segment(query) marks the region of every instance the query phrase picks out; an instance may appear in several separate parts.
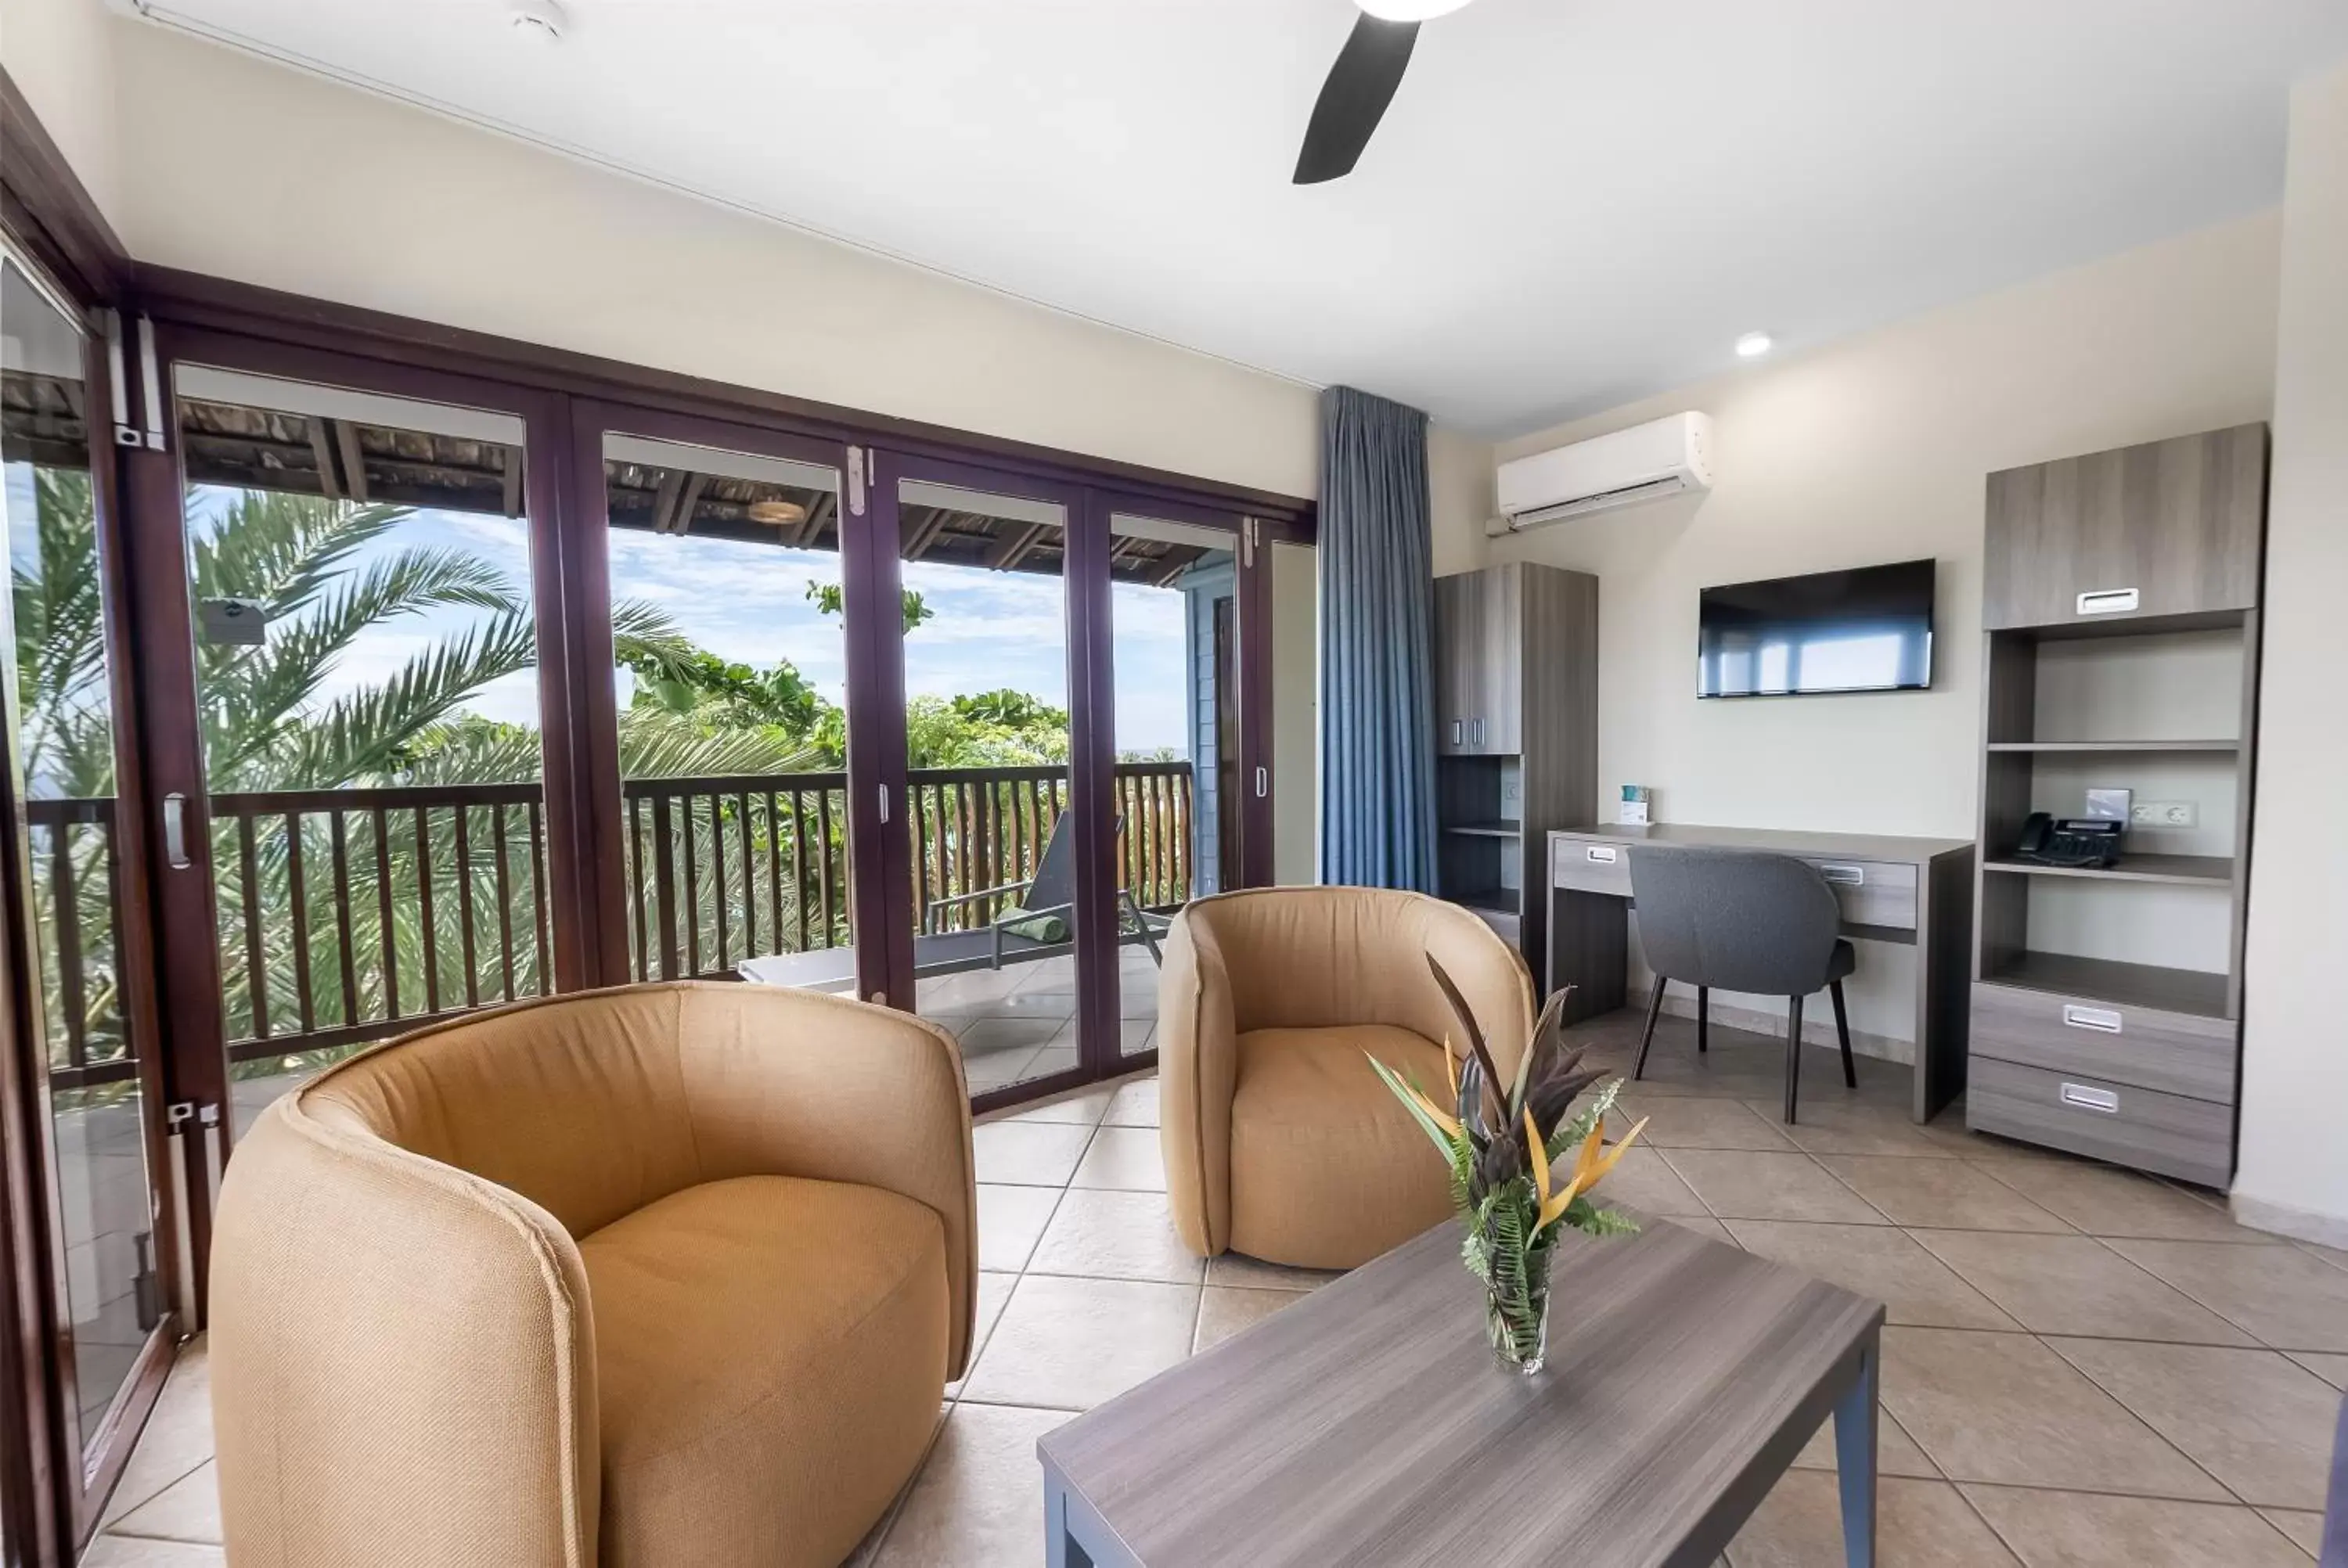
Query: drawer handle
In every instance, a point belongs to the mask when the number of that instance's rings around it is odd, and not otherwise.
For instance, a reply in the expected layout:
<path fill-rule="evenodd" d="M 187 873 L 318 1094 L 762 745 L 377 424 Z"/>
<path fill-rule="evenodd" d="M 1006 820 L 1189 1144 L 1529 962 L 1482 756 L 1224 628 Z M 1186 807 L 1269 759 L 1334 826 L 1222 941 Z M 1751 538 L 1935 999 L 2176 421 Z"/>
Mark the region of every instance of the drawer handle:
<path fill-rule="evenodd" d="M 2065 1005 L 2063 1009 L 2063 1020 L 2068 1027 L 2112 1034 L 2123 1033 L 2123 1015 L 2113 1009 L 2071 1005 Z"/>
<path fill-rule="evenodd" d="M 1586 858 L 1591 862 L 1603 864 L 1615 864 L 1619 857 L 1619 850 L 1613 846 L 1591 845 L 1585 848 Z"/>
<path fill-rule="evenodd" d="M 1856 886 L 1864 886 L 1865 876 L 1863 866 L 1854 866 L 1821 865 L 1818 868 L 1827 881 L 1832 884 Z"/>
<path fill-rule="evenodd" d="M 2066 1105 L 2109 1113 L 2116 1113 L 2119 1108 L 2118 1093 L 2113 1090 L 2065 1081 L 2060 1087 L 2060 1100 Z"/>
<path fill-rule="evenodd" d="M 2081 592 L 2076 599 L 2076 614 L 2086 615 L 2132 612 L 2139 608 L 2139 589 L 2131 588 Z"/>

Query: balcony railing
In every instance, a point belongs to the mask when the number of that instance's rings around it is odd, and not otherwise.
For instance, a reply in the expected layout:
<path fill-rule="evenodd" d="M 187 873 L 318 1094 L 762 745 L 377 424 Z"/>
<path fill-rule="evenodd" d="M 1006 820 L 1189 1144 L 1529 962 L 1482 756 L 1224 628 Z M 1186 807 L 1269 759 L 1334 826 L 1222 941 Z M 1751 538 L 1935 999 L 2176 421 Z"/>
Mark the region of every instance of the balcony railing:
<path fill-rule="evenodd" d="M 217 794 L 210 802 L 215 901 L 230 1060 L 246 1063 L 333 1050 L 551 989 L 551 927 L 541 789 L 536 783 Z M 744 958 L 851 944 L 846 775 L 837 772 L 626 781 L 623 792 L 631 973 L 637 979 L 730 978 Z M 114 801 L 101 798 L 32 802 L 55 1087 L 94 1088 L 134 1075 L 117 1007 Z M 1031 878 L 1068 795 L 1064 767 L 915 770 L 907 805 L 914 845 L 911 907 Z M 1117 764 L 1114 779 L 1120 877 L 1145 907 L 1178 907 L 1191 888 L 1192 774 L 1188 762 Z M 1008 899 L 954 906 L 944 921 L 983 924 Z"/>

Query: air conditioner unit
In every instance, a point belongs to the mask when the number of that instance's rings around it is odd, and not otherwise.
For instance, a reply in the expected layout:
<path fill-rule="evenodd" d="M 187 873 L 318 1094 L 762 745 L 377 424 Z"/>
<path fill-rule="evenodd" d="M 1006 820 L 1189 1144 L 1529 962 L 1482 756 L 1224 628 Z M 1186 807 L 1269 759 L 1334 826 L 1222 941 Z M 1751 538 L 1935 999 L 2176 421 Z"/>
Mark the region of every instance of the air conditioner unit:
<path fill-rule="evenodd" d="M 1498 536 L 1572 518 L 1712 487 L 1712 424 L 1707 415 L 1687 412 L 1498 466 L 1498 500 L 1502 516 L 1488 524 L 1488 535 Z"/>

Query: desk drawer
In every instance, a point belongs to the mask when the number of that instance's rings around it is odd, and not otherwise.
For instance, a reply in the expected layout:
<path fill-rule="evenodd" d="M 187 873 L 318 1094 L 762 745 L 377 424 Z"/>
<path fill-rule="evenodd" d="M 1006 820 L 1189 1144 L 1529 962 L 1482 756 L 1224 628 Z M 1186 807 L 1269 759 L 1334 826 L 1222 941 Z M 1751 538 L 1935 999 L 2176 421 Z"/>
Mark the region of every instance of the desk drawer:
<path fill-rule="evenodd" d="M 1976 1055 L 1971 1059 L 1966 1095 L 1969 1127 L 2222 1189 L 2232 1174 L 2233 1110 L 2231 1106 L 2116 1083 L 2085 1075 L 2054 1072 Z"/>
<path fill-rule="evenodd" d="M 1918 923 L 1918 867 L 1912 863 L 1835 859 L 1807 856 L 1802 857 L 1819 869 L 1835 891 L 1846 924 L 1914 931 Z"/>
<path fill-rule="evenodd" d="M 2086 1074 L 2105 1081 L 2229 1105 L 2236 1098 L 2237 1029 L 2230 1021 L 1977 982 L 1972 991 L 1971 1053 L 2060 1073 Z"/>
<path fill-rule="evenodd" d="M 1556 888 L 1597 893 L 1627 898 L 1631 897 L 1630 846 L 1621 844 L 1563 838 L 1553 840 L 1551 884 Z"/>

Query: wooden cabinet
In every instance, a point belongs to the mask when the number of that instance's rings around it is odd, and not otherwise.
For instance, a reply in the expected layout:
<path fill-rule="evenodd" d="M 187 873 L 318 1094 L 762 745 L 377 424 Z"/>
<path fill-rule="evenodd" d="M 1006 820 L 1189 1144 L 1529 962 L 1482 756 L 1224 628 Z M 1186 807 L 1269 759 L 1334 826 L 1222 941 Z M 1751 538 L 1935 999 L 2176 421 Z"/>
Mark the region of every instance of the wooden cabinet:
<path fill-rule="evenodd" d="M 2241 611 L 2258 604 L 2267 471 L 2267 427 L 2256 425 L 2147 444 L 1992 474 L 1988 478 L 1983 596 L 1984 629 L 1997 630 Z"/>
<path fill-rule="evenodd" d="M 1525 647 L 1525 567 L 1512 565 L 1436 579 L 1436 644 L 1438 754 L 1500 757 L 1522 750 Z"/>
<path fill-rule="evenodd" d="M 1598 583 L 1587 574 L 1520 562 L 1436 579 L 1434 587 L 1439 891 L 1472 909 L 1530 956 L 1545 951 L 1547 896 L 1541 855 L 1550 830 L 1588 825 L 1596 806 L 1595 726 Z"/>

